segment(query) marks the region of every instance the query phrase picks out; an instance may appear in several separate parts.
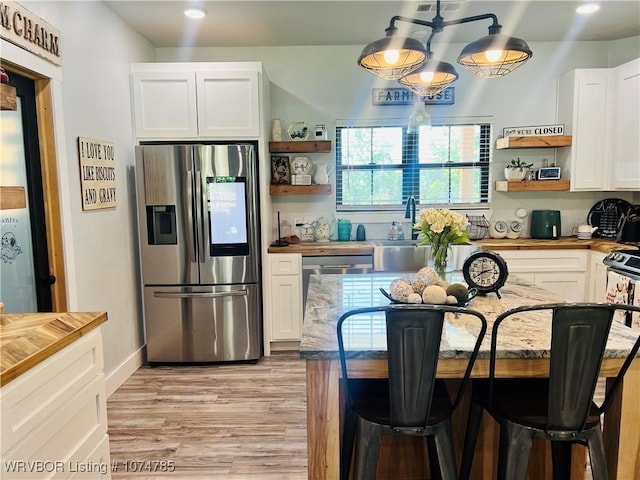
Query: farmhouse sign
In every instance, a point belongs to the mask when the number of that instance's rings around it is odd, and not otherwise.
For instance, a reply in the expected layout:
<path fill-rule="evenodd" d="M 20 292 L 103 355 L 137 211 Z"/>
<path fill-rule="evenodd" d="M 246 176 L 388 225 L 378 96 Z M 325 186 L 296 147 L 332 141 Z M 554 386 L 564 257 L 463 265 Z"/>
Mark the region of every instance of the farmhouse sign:
<path fill-rule="evenodd" d="M 428 96 L 422 97 L 404 88 L 376 88 L 372 89 L 372 105 L 377 106 L 384 106 L 411 105 L 418 102 L 423 102 L 427 105 L 454 105 L 455 87 L 449 87 L 435 96 Z"/>
<path fill-rule="evenodd" d="M 524 126 L 522 127 L 509 127 L 503 128 L 503 137 L 516 136 L 520 137 L 527 136 L 559 136 L 564 135 L 564 124 L 556 124 L 554 125 Z"/>
<path fill-rule="evenodd" d="M 83 210 L 91 210 L 114 207 L 116 206 L 116 183 L 114 149 L 114 145 L 108 142 L 84 137 L 78 137 L 78 148 L 80 163 L 80 167 L 82 198 L 82 204 Z"/>
<path fill-rule="evenodd" d="M 60 42 L 60 32 L 48 23 L 15 2 L 3 0 L 0 4 L 0 37 L 24 49 L 41 57 L 58 66 L 62 66 Z"/>

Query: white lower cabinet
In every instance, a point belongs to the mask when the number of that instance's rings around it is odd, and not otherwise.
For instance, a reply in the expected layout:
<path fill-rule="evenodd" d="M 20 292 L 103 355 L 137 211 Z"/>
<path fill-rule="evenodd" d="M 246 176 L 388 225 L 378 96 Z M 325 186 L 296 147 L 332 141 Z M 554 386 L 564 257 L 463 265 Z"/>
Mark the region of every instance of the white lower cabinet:
<path fill-rule="evenodd" d="M 300 254 L 269 254 L 269 263 L 271 275 L 271 316 L 272 320 L 270 341 L 274 342 L 283 341 L 300 341 L 303 315 L 302 276 L 302 258 Z"/>
<path fill-rule="evenodd" d="M 498 252 L 507 262 L 509 273 L 520 277 L 557 294 L 562 296 L 570 301 L 581 302 L 585 300 L 585 296 L 588 250 L 502 250 Z"/>
<path fill-rule="evenodd" d="M 1 447 L 2 471 L 1 478 L 20 479 L 64 479 L 73 478 L 85 480 L 111 478 L 111 470 L 107 429 L 106 398 L 103 365 L 102 336 L 98 328 L 88 333 L 4 386 L 0 390 L 1 425 L 2 443 Z"/>
<path fill-rule="evenodd" d="M 602 263 L 607 254 L 600 252 L 590 251 L 587 296 L 586 300 L 590 302 L 602 303 L 606 301 L 607 266 Z"/>

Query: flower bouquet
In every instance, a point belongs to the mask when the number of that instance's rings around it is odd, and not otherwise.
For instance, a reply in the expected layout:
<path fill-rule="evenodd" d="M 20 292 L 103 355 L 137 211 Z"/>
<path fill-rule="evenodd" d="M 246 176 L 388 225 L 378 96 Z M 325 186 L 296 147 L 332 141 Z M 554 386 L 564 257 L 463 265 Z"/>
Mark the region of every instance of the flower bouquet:
<path fill-rule="evenodd" d="M 431 250 L 430 255 L 433 262 L 433 268 L 442 276 L 447 270 L 447 262 L 449 245 L 466 243 L 468 240 L 468 232 L 466 228 L 468 224 L 468 219 L 463 215 L 447 209 L 428 208 L 420 211 L 417 221 L 413 227 L 414 230 L 419 232 L 423 235 L 419 243 L 431 246 Z"/>

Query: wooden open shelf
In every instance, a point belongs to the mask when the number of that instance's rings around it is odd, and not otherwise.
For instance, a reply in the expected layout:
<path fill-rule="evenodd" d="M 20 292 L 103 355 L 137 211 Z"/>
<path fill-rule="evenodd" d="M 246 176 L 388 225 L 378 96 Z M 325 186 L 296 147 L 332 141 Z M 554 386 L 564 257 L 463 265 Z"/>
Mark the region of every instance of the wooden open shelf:
<path fill-rule="evenodd" d="M 535 180 L 531 181 L 495 181 L 495 191 L 506 192 L 537 191 L 568 191 L 570 188 L 570 180 Z"/>
<path fill-rule="evenodd" d="M 562 135 L 556 136 L 540 136 L 518 137 L 514 136 L 501 138 L 496 139 L 496 149 L 536 148 L 549 148 L 569 146 L 572 144 L 572 136 Z"/>
<path fill-rule="evenodd" d="M 323 184 L 321 185 L 270 185 L 270 193 L 273 195 L 302 195 L 325 194 L 331 194 L 331 184 Z"/>
<path fill-rule="evenodd" d="M 0 210 L 17 209 L 26 208 L 26 201 L 25 188 L 22 186 L 0 186 Z"/>
<path fill-rule="evenodd" d="M 8 110 L 13 111 L 17 110 L 16 88 L 7 84 L 0 84 L 0 110 Z"/>
<path fill-rule="evenodd" d="M 293 141 L 269 142 L 269 149 L 271 153 L 327 153 L 331 152 L 331 140 L 325 141 Z"/>

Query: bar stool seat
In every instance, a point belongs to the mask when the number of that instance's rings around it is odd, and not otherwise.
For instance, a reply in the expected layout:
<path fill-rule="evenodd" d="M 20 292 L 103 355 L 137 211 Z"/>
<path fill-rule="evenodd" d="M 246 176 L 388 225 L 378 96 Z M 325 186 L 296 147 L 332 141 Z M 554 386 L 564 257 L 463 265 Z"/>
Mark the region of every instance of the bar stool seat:
<path fill-rule="evenodd" d="M 608 476 L 600 418 L 610 404 L 626 372 L 640 349 L 640 336 L 628 349 L 626 358 L 600 406 L 594 402 L 593 398 L 615 311 L 622 310 L 640 312 L 639 306 L 579 303 L 564 303 L 518 307 L 505 312 L 497 317 L 492 328 L 489 379 L 474 380 L 472 384 L 472 396 L 463 451 L 460 480 L 469 479 L 483 411 L 488 412 L 500 425 L 498 480 L 525 480 L 533 438 L 540 438 L 551 442 L 554 480 L 571 479 L 571 446 L 576 443 L 588 446 L 593 480 L 606 480 Z M 497 347 L 500 327 L 506 320 L 517 322 L 519 313 L 532 311 L 545 312 L 550 318 L 541 317 L 541 321 L 547 321 L 551 332 L 551 346 L 548 378 L 536 379 L 513 379 L 495 378 Z"/>
<path fill-rule="evenodd" d="M 432 477 L 447 480 L 458 480 L 451 423 L 451 414 L 460 402 L 481 343 L 487 328 L 486 318 L 478 312 L 460 307 L 444 306 L 395 304 L 386 306 L 358 309 L 345 313 L 338 321 L 337 330 L 341 369 L 346 399 L 343 426 L 340 466 L 340 475 L 342 480 L 349 479 L 354 445 L 356 450 L 354 478 L 372 480 L 375 476 L 382 435 L 405 435 L 425 437 L 427 441 Z M 343 329 L 357 317 L 383 311 L 386 321 L 388 379 L 368 380 L 349 377 L 348 356 L 345 346 Z M 444 382 L 435 378 L 446 313 L 468 316 L 475 320 L 476 340 L 467 360 L 467 368 L 453 402 Z"/>

